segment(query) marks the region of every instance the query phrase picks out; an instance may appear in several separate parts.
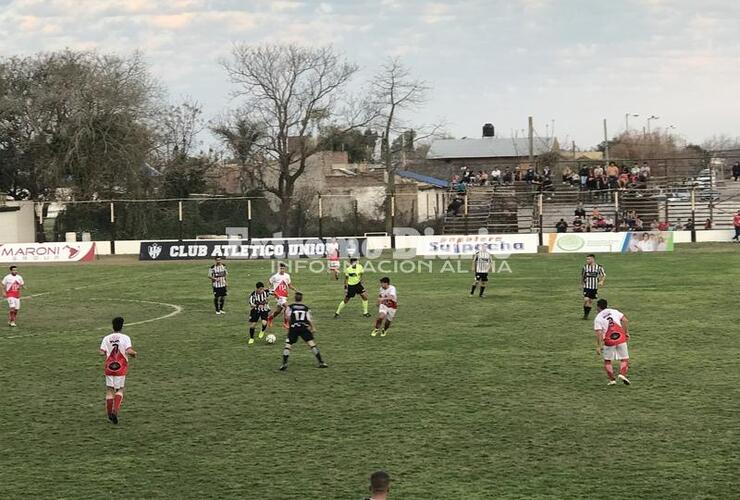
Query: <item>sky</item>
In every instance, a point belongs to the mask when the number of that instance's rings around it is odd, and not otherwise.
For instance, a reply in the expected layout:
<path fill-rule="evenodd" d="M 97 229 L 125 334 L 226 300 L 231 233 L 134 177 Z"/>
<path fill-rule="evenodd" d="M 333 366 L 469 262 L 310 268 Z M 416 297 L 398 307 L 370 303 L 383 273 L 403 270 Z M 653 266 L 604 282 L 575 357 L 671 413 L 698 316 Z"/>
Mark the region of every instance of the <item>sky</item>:
<path fill-rule="evenodd" d="M 296 43 L 304 45 L 330 44 L 360 66 L 355 85 L 359 88 L 388 57 L 399 56 L 415 75 L 432 86 L 426 106 L 408 117 L 409 123 L 445 122 L 447 131 L 455 137 L 480 137 L 483 123 L 494 123 L 497 136 L 523 135 L 530 114 L 539 137 L 553 133 L 565 144 L 575 141 L 579 149 L 591 148 L 603 139 L 603 118 L 611 136 L 625 130 L 625 113 L 640 115 L 630 118 L 630 127 L 641 130 L 650 115 L 659 116 L 650 124 L 678 134 L 696 144 L 716 134 L 740 137 L 740 38 L 736 22 L 740 17 L 740 2 L 725 0 L 475 0 L 446 1 L 400 0 L 293 1 L 239 0 L 0 0 L 0 57 L 64 49 L 88 49 L 125 54 L 141 50 L 154 75 L 166 86 L 173 103 L 187 96 L 201 103 L 207 117 L 214 117 L 239 103 L 219 61 L 228 57 L 235 43 Z"/>

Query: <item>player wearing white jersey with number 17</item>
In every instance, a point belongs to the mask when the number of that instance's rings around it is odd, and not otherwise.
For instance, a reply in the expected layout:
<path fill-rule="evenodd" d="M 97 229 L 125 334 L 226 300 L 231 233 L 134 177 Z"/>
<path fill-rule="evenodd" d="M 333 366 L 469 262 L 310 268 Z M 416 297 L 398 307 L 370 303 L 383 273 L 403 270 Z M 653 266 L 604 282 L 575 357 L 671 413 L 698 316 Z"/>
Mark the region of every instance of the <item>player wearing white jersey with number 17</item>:
<path fill-rule="evenodd" d="M 627 342 L 629 338 L 628 327 L 628 318 L 621 312 L 616 309 L 608 308 L 607 300 L 602 298 L 597 301 L 597 309 L 598 313 L 594 320 L 594 329 L 596 336 L 596 353 L 602 355 L 604 362 L 604 367 L 611 386 L 616 384 L 612 362 L 617 360 L 621 363 L 617 378 L 626 385 L 630 385 L 630 381 L 627 377 L 629 365 L 629 356 Z"/>
<path fill-rule="evenodd" d="M 2 283 L 3 295 L 7 300 L 9 308 L 9 318 L 8 325 L 11 327 L 16 327 L 16 321 L 18 312 L 20 308 L 20 302 L 21 291 L 25 285 L 23 278 L 18 274 L 16 266 L 12 265 L 9 268 L 10 273 L 3 278 Z"/>
<path fill-rule="evenodd" d="M 378 302 L 379 308 L 379 312 L 375 322 L 375 326 L 370 336 L 376 337 L 379 333 L 381 337 L 385 337 L 397 312 L 398 302 L 397 292 L 395 286 L 391 285 L 389 277 L 383 277 L 380 281 L 380 288 Z"/>

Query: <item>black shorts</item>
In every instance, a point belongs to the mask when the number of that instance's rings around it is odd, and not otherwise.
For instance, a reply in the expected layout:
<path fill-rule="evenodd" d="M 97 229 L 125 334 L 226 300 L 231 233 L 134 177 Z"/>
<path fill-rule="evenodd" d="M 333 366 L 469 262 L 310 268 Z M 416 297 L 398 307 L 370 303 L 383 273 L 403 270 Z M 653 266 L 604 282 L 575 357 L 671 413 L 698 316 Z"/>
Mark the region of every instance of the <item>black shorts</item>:
<path fill-rule="evenodd" d="M 346 290 L 345 295 L 347 298 L 351 298 L 355 296 L 355 295 L 359 295 L 365 292 L 365 290 L 361 282 L 357 284 L 353 285 L 348 285 Z"/>
<path fill-rule="evenodd" d="M 261 321 L 267 321 L 269 316 L 269 311 L 262 311 L 255 309 L 250 309 L 249 323 L 255 323 Z"/>
<path fill-rule="evenodd" d="M 486 282 L 488 281 L 488 272 L 482 273 L 475 272 L 475 281 L 479 281 Z"/>
<path fill-rule="evenodd" d="M 296 343 L 299 337 L 306 342 L 314 340 L 313 333 L 306 327 L 291 327 L 288 332 L 287 340 L 290 345 Z"/>
<path fill-rule="evenodd" d="M 225 287 L 213 287 L 213 293 L 215 297 L 222 297 L 227 296 L 227 288 Z"/>
<path fill-rule="evenodd" d="M 598 297 L 597 289 L 593 289 L 585 288 L 583 290 L 583 294 L 584 298 L 595 299 L 599 298 Z"/>

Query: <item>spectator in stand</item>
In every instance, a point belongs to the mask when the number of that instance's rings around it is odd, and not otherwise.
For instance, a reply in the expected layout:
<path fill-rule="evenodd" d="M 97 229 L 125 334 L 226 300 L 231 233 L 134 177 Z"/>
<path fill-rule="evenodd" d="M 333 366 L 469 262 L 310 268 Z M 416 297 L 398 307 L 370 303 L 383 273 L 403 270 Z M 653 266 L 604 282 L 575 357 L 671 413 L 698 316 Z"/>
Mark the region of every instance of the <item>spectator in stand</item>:
<path fill-rule="evenodd" d="M 606 174 L 608 178 L 609 189 L 617 189 L 617 181 L 619 177 L 619 169 L 614 162 L 610 162 L 610 163 L 606 170 Z"/>
<path fill-rule="evenodd" d="M 452 176 L 451 182 L 454 188 L 460 181 L 460 176 L 456 174 Z"/>
<path fill-rule="evenodd" d="M 543 191 L 547 191 L 549 192 L 554 190 L 553 184 L 552 180 L 550 176 L 545 176 L 542 181 L 542 189 Z"/>
<path fill-rule="evenodd" d="M 642 231 L 643 229 L 643 221 L 637 216 L 634 220 L 634 230 L 637 231 Z"/>
<path fill-rule="evenodd" d="M 543 170 L 542 176 L 544 177 L 542 178 L 551 177 L 552 175 L 552 169 L 548 166 L 546 165 Z"/>
<path fill-rule="evenodd" d="M 694 228 L 694 222 L 692 218 L 689 218 L 684 226 L 684 230 L 693 230 Z"/>
<path fill-rule="evenodd" d="M 623 190 L 627 188 L 629 184 L 629 174 L 625 172 L 622 172 L 618 178 L 617 185 L 618 189 Z"/>
<path fill-rule="evenodd" d="M 510 168 L 508 167 L 507 167 L 503 175 L 503 184 L 508 185 L 512 184 L 513 180 L 513 174 Z"/>
<path fill-rule="evenodd" d="M 614 220 L 610 217 L 608 217 L 604 219 L 605 223 L 603 227 L 604 231 L 613 231 L 615 227 Z"/>
<path fill-rule="evenodd" d="M 579 202 L 579 203 L 574 212 L 574 215 L 579 218 L 585 218 L 586 214 L 586 212 L 582 202 Z"/>
<path fill-rule="evenodd" d="M 483 186 L 487 185 L 488 183 L 488 174 L 486 171 L 482 170 L 481 170 L 479 174 L 480 180 L 480 185 Z"/>
<path fill-rule="evenodd" d="M 491 184 L 495 184 L 496 185 L 500 184 L 501 178 L 501 171 L 498 167 L 494 167 L 494 168 L 491 172 L 490 176 L 490 180 Z"/>
<path fill-rule="evenodd" d="M 565 167 L 562 174 L 562 183 L 565 184 L 570 184 L 572 176 L 573 176 L 573 172 L 570 167 Z"/>
<path fill-rule="evenodd" d="M 456 196 L 452 201 L 447 208 L 447 215 L 454 216 L 458 216 L 460 209 L 464 203 L 462 199 Z"/>
<path fill-rule="evenodd" d="M 595 206 L 592 211 L 591 216 L 593 221 L 594 220 L 600 218 L 601 216 L 600 210 L 598 206 Z"/>
<path fill-rule="evenodd" d="M 647 182 L 650 176 L 650 168 L 647 163 L 648 162 L 644 162 L 640 169 L 639 175 L 638 176 L 638 180 L 641 182 Z"/>
<path fill-rule="evenodd" d="M 683 226 L 682 220 L 679 218 L 678 218 L 675 224 L 672 225 L 670 230 L 674 231 L 681 230 Z"/>
<path fill-rule="evenodd" d="M 576 217 L 573 222 L 572 224 L 573 228 L 573 232 L 583 232 L 583 224 L 582 220 L 578 217 Z"/>
<path fill-rule="evenodd" d="M 555 227 L 558 234 L 559 233 L 566 233 L 567 231 L 568 225 L 566 221 L 562 218 L 556 223 Z"/>
<path fill-rule="evenodd" d="M 524 179 L 527 183 L 528 184 L 532 184 L 535 178 L 535 174 L 533 169 L 532 168 L 528 168 L 525 175 Z"/>
<path fill-rule="evenodd" d="M 740 241 L 740 210 L 738 210 L 738 211 L 733 217 L 733 223 L 735 231 L 735 235 L 732 240 L 739 241 Z"/>
<path fill-rule="evenodd" d="M 460 195 L 465 196 L 466 194 L 466 183 L 464 182 L 459 182 L 456 187 L 456 192 Z"/>
<path fill-rule="evenodd" d="M 598 177 L 597 178 L 602 176 L 604 172 L 604 170 L 601 166 L 597 165 L 593 170 L 593 173 L 594 177 Z"/>
<path fill-rule="evenodd" d="M 640 168 L 637 162 L 635 162 L 631 168 L 629 172 L 632 175 L 636 176 L 639 174 L 640 170 Z"/>
<path fill-rule="evenodd" d="M 740 162 L 735 162 L 735 163 L 732 168 L 732 174 L 734 181 L 738 181 L 740 178 Z"/>
<path fill-rule="evenodd" d="M 666 221 L 662 221 L 658 223 L 657 228 L 660 231 L 668 231 L 670 228 L 670 226 L 668 222 Z"/>
<path fill-rule="evenodd" d="M 711 230 L 712 228 L 712 220 L 709 218 L 705 219 L 704 228 L 706 230 Z"/>
<path fill-rule="evenodd" d="M 582 164 L 579 170 L 580 184 L 581 191 L 582 190 L 586 190 L 589 177 L 589 170 L 587 166 Z"/>

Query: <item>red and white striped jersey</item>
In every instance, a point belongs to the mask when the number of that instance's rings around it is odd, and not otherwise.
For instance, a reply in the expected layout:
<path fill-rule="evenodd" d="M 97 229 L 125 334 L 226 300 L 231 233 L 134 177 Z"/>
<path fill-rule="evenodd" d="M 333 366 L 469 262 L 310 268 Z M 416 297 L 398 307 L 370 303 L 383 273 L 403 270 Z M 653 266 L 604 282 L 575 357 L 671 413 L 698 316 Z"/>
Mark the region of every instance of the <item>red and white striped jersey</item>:
<path fill-rule="evenodd" d="M 287 286 L 291 284 L 291 276 L 287 273 L 279 274 L 281 273 L 277 273 L 269 278 L 270 287 L 276 297 L 288 297 L 289 293 L 289 286 Z"/>

